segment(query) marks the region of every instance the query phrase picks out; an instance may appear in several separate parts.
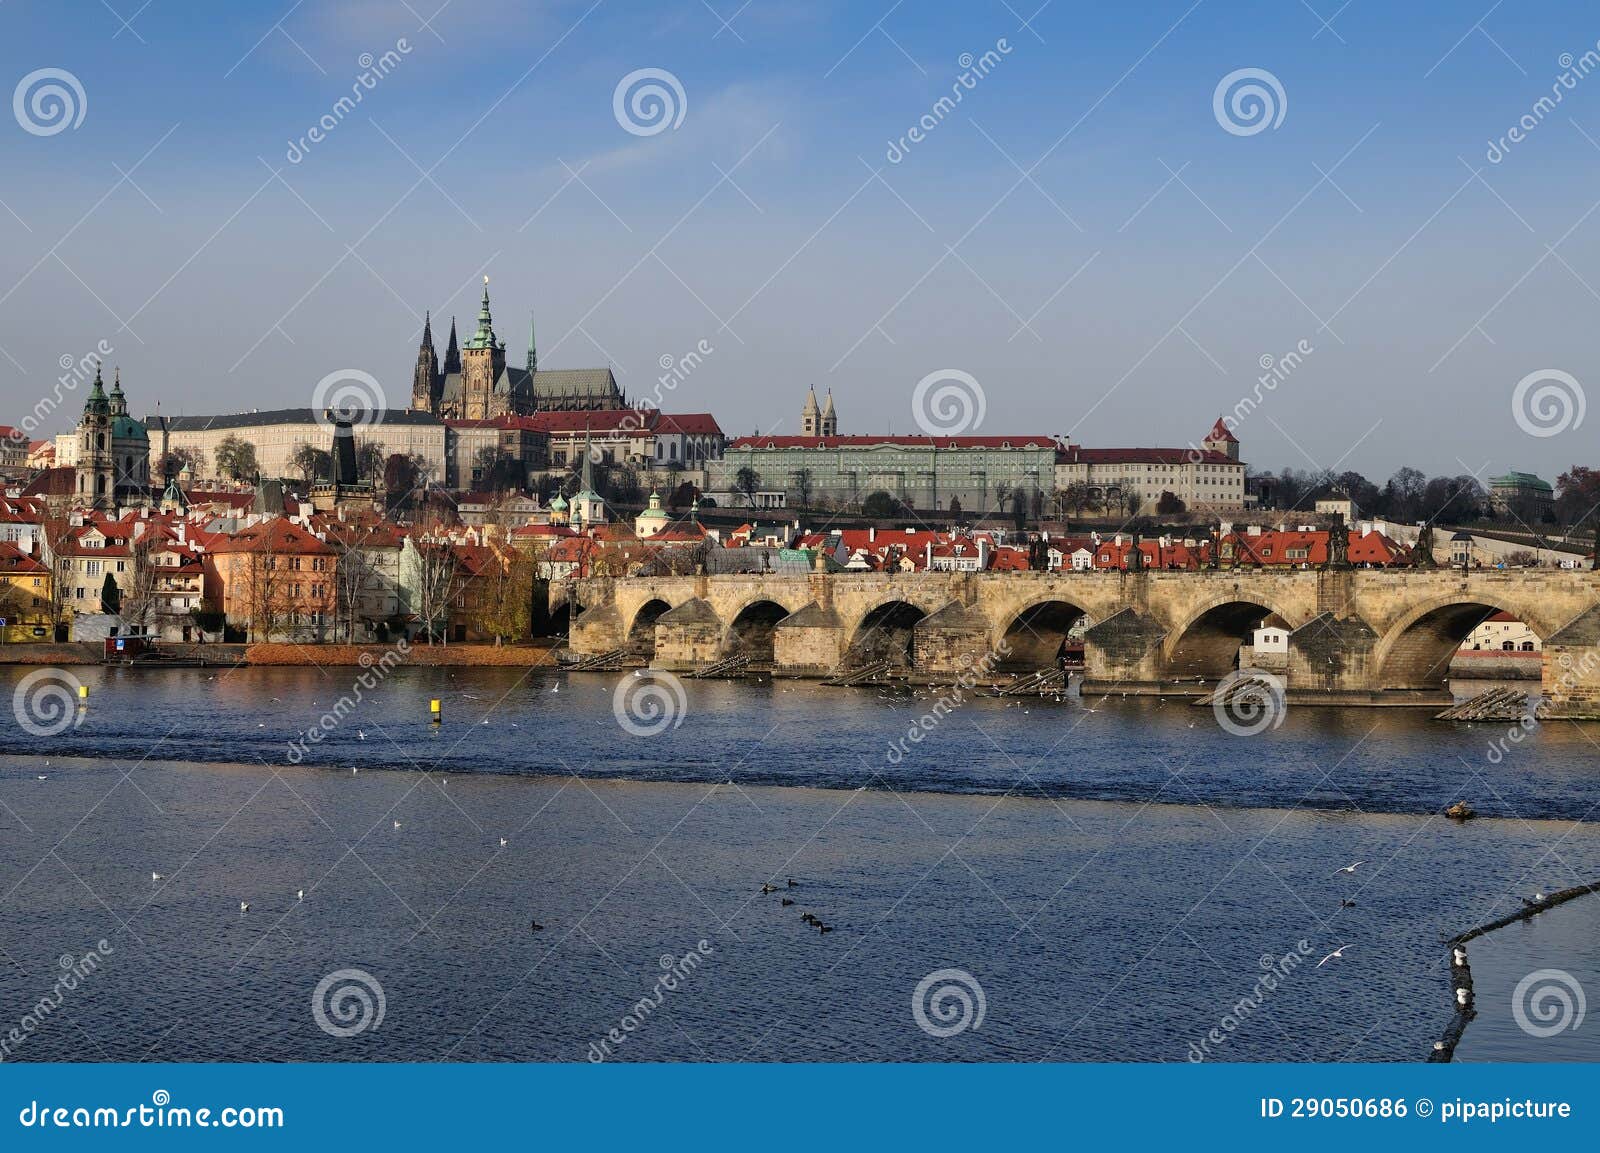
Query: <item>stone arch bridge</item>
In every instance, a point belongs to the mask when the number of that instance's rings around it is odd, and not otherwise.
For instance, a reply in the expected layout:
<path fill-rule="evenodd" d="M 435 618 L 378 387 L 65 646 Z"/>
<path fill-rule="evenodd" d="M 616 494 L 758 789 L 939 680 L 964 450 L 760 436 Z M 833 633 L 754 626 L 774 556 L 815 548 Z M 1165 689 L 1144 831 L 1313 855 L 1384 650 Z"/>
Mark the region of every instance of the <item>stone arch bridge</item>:
<path fill-rule="evenodd" d="M 1476 625 L 1499 609 L 1523 619 L 1546 643 L 1547 652 L 1568 654 L 1600 646 L 1600 577 L 1585 571 L 1349 570 L 1271 571 L 851 574 L 767 574 L 631 578 L 585 578 L 551 586 L 552 608 L 571 608 L 570 648 L 578 656 L 623 650 L 656 667 L 683 671 L 738 654 L 780 675 L 823 676 L 884 660 L 914 679 L 949 681 L 976 663 L 996 678 L 1057 664 L 1070 632 L 1082 637 L 1087 688 L 1140 692 L 1200 693 L 1244 662 L 1276 671 L 1299 699 L 1430 703 L 1441 699 L 1452 654 Z M 1287 653 L 1267 657 L 1242 648 L 1262 623 L 1280 626 L 1288 635 Z"/>

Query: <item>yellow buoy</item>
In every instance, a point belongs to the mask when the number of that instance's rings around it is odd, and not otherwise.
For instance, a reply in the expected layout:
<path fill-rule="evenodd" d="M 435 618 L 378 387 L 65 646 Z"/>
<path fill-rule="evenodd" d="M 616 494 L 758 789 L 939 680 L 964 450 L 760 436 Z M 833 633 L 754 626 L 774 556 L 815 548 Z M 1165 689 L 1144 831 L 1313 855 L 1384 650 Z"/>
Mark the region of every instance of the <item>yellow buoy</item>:
<path fill-rule="evenodd" d="M 442 722 L 442 712 L 440 699 L 435 698 L 430 701 L 431 722 L 437 724 Z"/>

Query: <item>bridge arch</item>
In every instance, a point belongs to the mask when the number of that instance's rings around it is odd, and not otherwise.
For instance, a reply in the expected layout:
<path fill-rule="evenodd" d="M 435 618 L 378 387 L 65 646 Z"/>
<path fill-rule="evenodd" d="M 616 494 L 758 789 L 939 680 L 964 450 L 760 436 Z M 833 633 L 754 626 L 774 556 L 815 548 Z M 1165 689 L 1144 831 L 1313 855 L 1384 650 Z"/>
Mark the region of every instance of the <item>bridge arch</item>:
<path fill-rule="evenodd" d="M 1249 642 L 1254 629 L 1263 624 L 1289 629 L 1295 627 L 1291 616 L 1264 600 L 1235 595 L 1217 597 L 1196 609 L 1181 623 L 1170 630 L 1164 645 L 1164 665 L 1169 675 L 1175 678 L 1220 679 L 1239 666 L 1240 648 Z"/>
<path fill-rule="evenodd" d="M 1032 670 L 1056 666 L 1064 652 L 1070 630 L 1087 614 L 1081 606 L 1071 601 L 1057 597 L 1043 597 L 1010 614 L 996 636 L 995 650 L 1006 654 L 997 667 L 1008 670 Z"/>
<path fill-rule="evenodd" d="M 882 602 L 865 611 L 849 636 L 846 661 L 850 664 L 865 664 L 887 660 L 892 666 L 907 667 L 913 663 L 913 642 L 915 626 L 928 614 L 925 609 L 909 600 L 894 598 Z"/>
<path fill-rule="evenodd" d="M 633 654 L 649 660 L 655 653 L 655 629 L 657 620 L 671 608 L 667 601 L 658 596 L 647 601 L 636 610 L 626 633 L 626 646 Z"/>
<path fill-rule="evenodd" d="M 1376 644 L 1373 657 L 1380 689 L 1441 689 L 1447 685 L 1450 663 L 1458 649 L 1476 627 L 1498 611 L 1511 612 L 1543 641 L 1550 633 L 1548 623 L 1497 598 L 1460 593 L 1431 598 L 1411 608 L 1391 625 Z"/>
<path fill-rule="evenodd" d="M 789 615 L 789 610 L 776 601 L 765 597 L 758 597 L 744 604 L 733 616 L 724 635 L 723 650 L 729 656 L 741 655 L 749 657 L 752 665 L 770 667 L 774 661 L 775 630 L 778 622 Z"/>

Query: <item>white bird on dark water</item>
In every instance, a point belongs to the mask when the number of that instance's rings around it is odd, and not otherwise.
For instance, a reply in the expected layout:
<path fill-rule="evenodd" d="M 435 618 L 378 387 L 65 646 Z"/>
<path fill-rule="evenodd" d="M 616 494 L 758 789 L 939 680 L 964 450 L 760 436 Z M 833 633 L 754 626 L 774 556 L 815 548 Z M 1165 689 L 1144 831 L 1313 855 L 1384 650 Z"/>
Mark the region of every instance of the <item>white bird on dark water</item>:
<path fill-rule="evenodd" d="M 365 741 L 366 739 L 366 735 L 363 730 L 358 729 L 357 736 L 358 740 Z"/>
<path fill-rule="evenodd" d="M 1324 957 L 1321 961 L 1319 961 L 1317 967 L 1320 967 L 1329 961 L 1335 959 L 1341 959 L 1345 950 L 1352 946 L 1345 944 Z"/>
<path fill-rule="evenodd" d="M 241 901 L 239 905 L 240 913 L 243 914 L 247 912 L 250 906 L 248 902 Z"/>
<path fill-rule="evenodd" d="M 393 820 L 393 828 L 397 830 L 401 829 L 403 824 L 398 820 Z"/>
<path fill-rule="evenodd" d="M 163 874 L 153 871 L 151 873 L 151 879 L 152 883 L 158 882 L 163 879 Z"/>
<path fill-rule="evenodd" d="M 1339 873 L 1354 874 L 1360 866 L 1366 863 L 1365 861 L 1356 861 L 1335 871 L 1335 876 Z"/>
<path fill-rule="evenodd" d="M 296 894 L 297 902 L 304 899 L 304 889 L 298 889 Z"/>
<path fill-rule="evenodd" d="M 506 847 L 508 843 L 508 839 L 503 836 L 499 838 L 499 843 L 501 847 Z"/>

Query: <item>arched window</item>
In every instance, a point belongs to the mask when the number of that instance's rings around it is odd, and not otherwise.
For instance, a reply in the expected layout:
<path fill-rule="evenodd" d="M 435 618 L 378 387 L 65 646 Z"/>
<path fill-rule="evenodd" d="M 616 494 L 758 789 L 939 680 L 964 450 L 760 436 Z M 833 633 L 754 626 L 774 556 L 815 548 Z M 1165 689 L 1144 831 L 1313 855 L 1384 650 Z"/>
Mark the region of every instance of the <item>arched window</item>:
<path fill-rule="evenodd" d="M 1533 641 L 1523 641 L 1521 644 L 1521 651 L 1528 652 L 1535 651 L 1535 646 Z"/>
<path fill-rule="evenodd" d="M 1503 651 L 1514 651 L 1516 646 L 1514 642 L 1508 640 L 1503 642 L 1501 647 Z"/>

